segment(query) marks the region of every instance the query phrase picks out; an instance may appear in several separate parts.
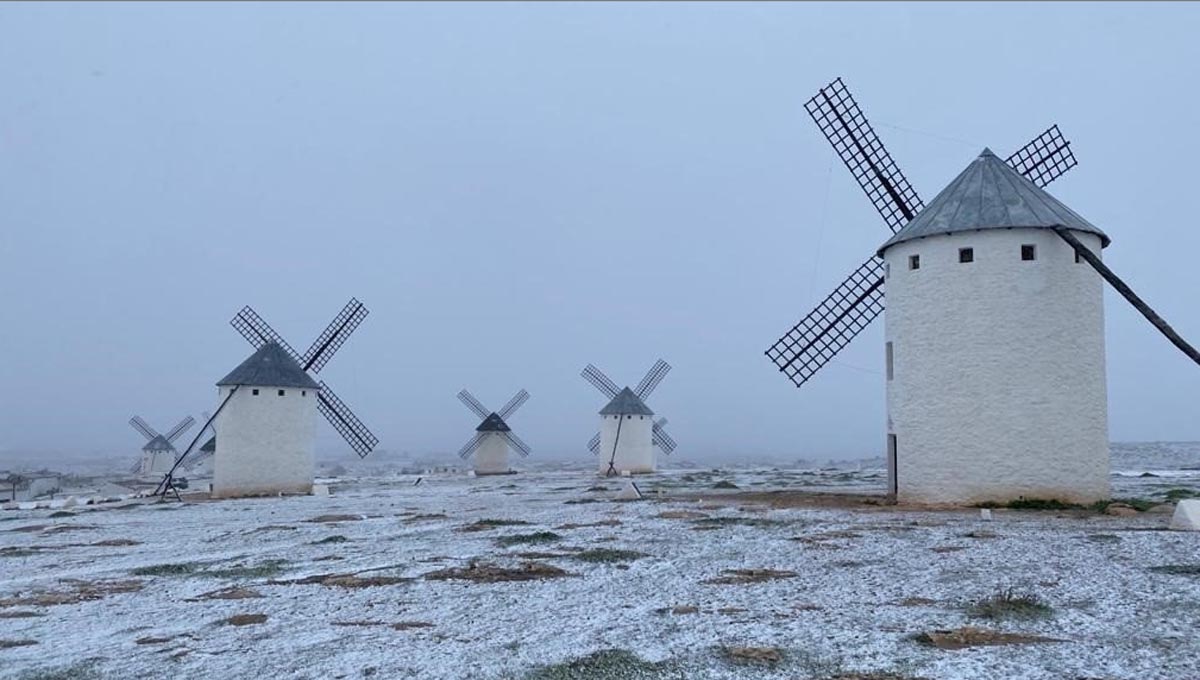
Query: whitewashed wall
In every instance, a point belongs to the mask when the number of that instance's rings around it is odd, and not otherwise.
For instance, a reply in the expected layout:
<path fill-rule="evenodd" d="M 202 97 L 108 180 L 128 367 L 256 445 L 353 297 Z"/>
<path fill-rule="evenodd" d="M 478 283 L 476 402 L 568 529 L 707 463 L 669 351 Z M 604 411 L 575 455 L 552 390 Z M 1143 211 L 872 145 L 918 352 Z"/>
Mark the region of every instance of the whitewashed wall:
<path fill-rule="evenodd" d="M 508 458 L 509 450 L 507 440 L 497 433 L 493 432 L 486 435 L 474 454 L 474 470 L 476 475 L 503 474 L 509 472 Z"/>
<path fill-rule="evenodd" d="M 1074 251 L 1051 230 L 1013 229 L 970 232 L 924 238 L 890 247 L 883 256 L 887 265 L 885 339 L 892 344 L 892 379 L 887 381 L 888 433 L 896 435 L 898 498 L 904 502 L 967 503 L 1023 497 L 1085 502 L 1110 496 L 1102 278 L 1085 262 L 1075 263 Z M 1093 234 L 1076 233 L 1085 245 L 1099 254 L 1101 240 Z M 1021 261 L 1020 245 L 1035 244 L 1037 260 Z M 959 263 L 959 248 L 974 248 L 974 263 Z M 909 255 L 920 255 L 920 269 L 909 270 Z"/>
<path fill-rule="evenodd" d="M 178 453 L 170 451 L 149 451 L 143 450 L 141 453 L 141 466 L 139 472 L 140 476 L 149 478 L 160 479 L 173 467 Z"/>
<path fill-rule="evenodd" d="M 213 496 L 232 496 L 311 492 L 314 472 L 314 446 L 317 409 L 317 391 L 312 389 L 242 386 L 219 414 L 214 424 L 218 443 L 213 462 Z M 222 401 L 232 387 L 220 387 L 219 397 Z M 280 388 L 285 390 L 284 396 L 277 395 Z"/>
<path fill-rule="evenodd" d="M 607 473 L 613 454 L 614 441 L 618 442 L 615 460 L 615 470 L 619 473 L 627 471 L 633 474 L 650 473 L 656 470 L 655 450 L 652 444 L 652 435 L 653 417 L 642 415 L 624 415 L 620 416 L 601 416 L 601 437 L 598 457 L 598 469 L 601 474 Z M 617 437 L 618 423 L 620 428 L 619 441 Z"/>

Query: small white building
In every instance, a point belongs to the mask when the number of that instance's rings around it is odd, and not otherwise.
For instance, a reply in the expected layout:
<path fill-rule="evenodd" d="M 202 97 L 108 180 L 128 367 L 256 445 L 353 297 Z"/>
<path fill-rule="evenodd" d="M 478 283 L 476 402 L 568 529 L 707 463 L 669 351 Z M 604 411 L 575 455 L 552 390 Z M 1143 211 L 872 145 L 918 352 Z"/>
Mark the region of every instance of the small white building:
<path fill-rule="evenodd" d="M 157 435 L 143 447 L 138 474 L 141 477 L 159 480 L 172 469 L 176 461 L 178 453 L 174 446 L 162 435 Z"/>
<path fill-rule="evenodd" d="M 656 469 L 656 459 L 653 441 L 654 413 L 628 386 L 618 392 L 600 412 L 600 442 L 597 454 L 599 474 L 606 475 L 627 473 L 634 474 L 653 473 Z"/>
<path fill-rule="evenodd" d="M 1064 226 L 1098 256 L 1110 238 L 987 150 L 877 252 L 885 261 L 886 319 L 887 455 L 891 490 L 901 502 L 936 503 L 1002 502 L 1019 498 L 1087 502 L 1107 498 L 1110 492 L 1102 278 L 1052 230 Z"/>
<path fill-rule="evenodd" d="M 509 441 L 504 433 L 510 432 L 509 426 L 497 414 L 493 413 L 476 428 L 477 433 L 481 438 L 474 452 L 473 466 L 474 472 L 477 476 L 508 474 L 512 472 L 509 466 L 509 456 L 510 450 Z"/>
<path fill-rule="evenodd" d="M 268 342 L 218 383 L 221 407 L 214 424 L 218 444 L 213 455 L 213 497 L 265 495 L 281 493 L 311 493 L 315 467 L 314 452 L 319 385 L 277 344 Z"/>

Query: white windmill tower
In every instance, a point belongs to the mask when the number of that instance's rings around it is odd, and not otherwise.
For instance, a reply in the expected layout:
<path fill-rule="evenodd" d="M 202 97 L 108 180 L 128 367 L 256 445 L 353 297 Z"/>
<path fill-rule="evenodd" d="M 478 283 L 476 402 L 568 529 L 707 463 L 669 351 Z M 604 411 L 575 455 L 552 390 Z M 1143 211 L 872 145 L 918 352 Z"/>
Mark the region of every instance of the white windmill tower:
<path fill-rule="evenodd" d="M 465 389 L 457 394 L 458 399 L 482 420 L 476 428 L 476 434 L 459 450 L 459 456 L 465 459 L 474 454 L 474 471 L 477 476 L 483 475 L 507 474 L 513 471 L 509 468 L 508 457 L 510 448 L 523 457 L 528 456 L 531 449 L 514 433 L 506 422 L 530 396 L 523 388 L 499 410 L 492 413 Z"/>
<path fill-rule="evenodd" d="M 666 454 L 670 454 L 677 445 L 665 431 L 666 419 L 654 420 L 654 413 L 644 402 L 670 370 L 670 365 L 659 359 L 634 390 L 628 387 L 620 388 L 592 364 L 587 364 L 581 375 L 610 400 L 600 411 L 601 429 L 588 443 L 588 447 L 598 458 L 598 471 L 605 476 L 625 473 L 634 474 L 650 473 L 656 470 L 654 446 L 658 446 Z"/>
<path fill-rule="evenodd" d="M 311 375 L 319 372 L 368 314 L 368 310 L 354 298 L 339 313 L 302 356 L 250 308 L 245 306 L 230 322 L 256 349 L 254 354 L 218 383 L 222 401 L 209 422 L 215 429 L 213 496 L 230 496 L 311 491 L 314 468 L 315 413 L 321 412 L 360 457 L 366 457 L 379 441 L 323 381 L 315 381 Z M 184 455 L 197 445 L 198 435 Z"/>
<path fill-rule="evenodd" d="M 159 479 L 170 471 L 176 463 L 178 453 L 174 445 L 175 441 L 194 424 L 195 420 L 190 415 L 181 420 L 177 425 L 165 434 L 161 434 L 152 428 L 139 416 L 135 415 L 129 420 L 129 424 L 146 438 L 147 442 L 143 447 L 139 460 L 135 465 L 133 471 L 141 477 Z"/>
<path fill-rule="evenodd" d="M 1182 351 L 1199 364 L 1200 356 L 1102 263 L 1097 253 L 1110 241 L 1106 235 L 1042 189 L 1077 164 L 1069 144 L 1055 125 L 1003 161 L 987 150 L 926 207 L 884 147 L 840 79 L 819 91 L 805 106 L 895 235 L 765 354 L 798 386 L 803 385 L 883 311 L 886 284 L 887 455 L 890 493 L 902 501 L 949 503 L 1011 500 L 1022 496 L 1081 502 L 1107 497 L 1109 492 L 1102 283 L 1105 278 Z"/>

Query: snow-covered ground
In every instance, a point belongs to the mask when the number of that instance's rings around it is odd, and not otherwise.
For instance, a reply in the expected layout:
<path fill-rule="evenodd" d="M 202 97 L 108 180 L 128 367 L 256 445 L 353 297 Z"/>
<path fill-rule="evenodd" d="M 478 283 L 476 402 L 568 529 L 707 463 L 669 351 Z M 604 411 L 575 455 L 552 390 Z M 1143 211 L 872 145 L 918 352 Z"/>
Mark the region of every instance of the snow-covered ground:
<path fill-rule="evenodd" d="M 1170 515 L 1147 513 L 1125 518 L 1086 513 L 994 511 L 994 521 L 982 521 L 977 511 L 922 512 L 871 505 L 781 508 L 739 499 L 744 490 L 823 487 L 835 475 L 759 469 L 712 472 L 680 471 L 637 480 L 651 499 L 635 503 L 614 500 L 622 483 L 581 472 L 536 472 L 489 478 L 446 476 L 363 479 L 334 484 L 334 496 L 153 504 L 135 503 L 0 513 L 0 677 L 381 678 L 524 678 L 544 668 L 538 677 L 787 678 L 832 677 L 852 671 L 891 672 L 906 678 L 1200 678 L 1200 574 L 1162 573 L 1152 566 L 1200 564 L 1200 534 L 1161 531 Z M 1047 636 L 1060 642 L 945 650 L 922 646 L 910 639 L 916 633 L 966 625 Z M 432 571 L 480 562 L 514 566 L 528 559 L 562 568 L 571 576 L 531 581 L 487 583 L 423 578 Z M 1008 586 L 1041 597 L 1054 611 L 1044 618 L 988 620 L 969 615 L 964 606 Z M 648 663 L 553 675 L 544 669 L 602 649 L 628 650 Z M 725 658 L 726 646 L 776 647 L 783 657 L 775 664 L 742 665 Z M 707 583 L 728 569 L 770 569 L 793 572 L 795 576 L 749 583 Z M 380 586 L 343 581 L 286 583 L 321 574 L 400 577 Z M 638 550 L 645 557 L 593 562 L 578 559 L 580 549 Z M 262 595 L 246 599 L 207 599 L 203 596 L 237 585 Z M 487 519 L 528 522 L 467 532 L 462 527 Z M 243 614 L 266 614 L 264 622 L 238 626 L 220 622 Z M 713 490 L 719 479 L 737 483 L 739 490 Z M 858 476 L 865 490 L 875 481 L 869 471 Z M 537 532 L 542 542 L 514 542 Z"/>

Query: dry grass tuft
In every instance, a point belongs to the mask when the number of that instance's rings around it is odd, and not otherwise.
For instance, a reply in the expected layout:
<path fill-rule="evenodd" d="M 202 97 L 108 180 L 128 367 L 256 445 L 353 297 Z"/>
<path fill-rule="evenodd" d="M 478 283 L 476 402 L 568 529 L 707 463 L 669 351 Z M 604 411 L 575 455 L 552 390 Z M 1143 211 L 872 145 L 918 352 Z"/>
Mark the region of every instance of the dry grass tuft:
<path fill-rule="evenodd" d="M 352 574 L 319 574 L 292 580 L 276 581 L 277 580 L 268 581 L 268 585 L 320 585 L 331 587 L 351 588 L 352 589 L 393 585 L 409 582 L 412 578 L 388 576 L 362 576 Z"/>
<path fill-rule="evenodd" d="M 1018 618 L 1025 619 L 1050 617 L 1053 613 L 1053 608 L 1036 594 L 1027 592 L 1019 592 L 1012 588 L 998 590 L 993 594 L 969 605 L 967 610 L 970 615 L 983 618 L 994 619 Z"/>
<path fill-rule="evenodd" d="M 466 532 L 474 532 L 490 530 L 498 527 L 528 525 L 529 522 L 520 520 L 498 519 L 482 519 L 461 527 L 460 526 L 459 531 Z"/>
<path fill-rule="evenodd" d="M 140 545 L 142 542 L 131 539 L 116 538 L 114 539 L 106 539 L 94 542 L 91 545 L 95 547 L 127 547 Z"/>
<path fill-rule="evenodd" d="M 551 543 L 561 540 L 562 536 L 554 532 L 548 531 L 540 531 L 524 534 L 516 534 L 501 536 L 495 540 L 498 545 L 506 547 L 516 545 Z"/>
<path fill-rule="evenodd" d="M 582 550 L 568 557 L 584 562 L 599 563 L 626 562 L 646 557 L 649 555 L 637 551 L 629 550 L 602 548 Z"/>
<path fill-rule="evenodd" d="M 735 663 L 748 664 L 774 664 L 783 660 L 783 653 L 776 647 L 730 646 L 723 646 L 722 651 L 727 660 Z"/>
<path fill-rule="evenodd" d="M 569 530 L 583 528 L 606 527 L 618 526 L 622 525 L 622 521 L 615 519 L 607 519 L 594 522 L 586 523 L 567 523 L 554 527 L 556 530 Z"/>
<path fill-rule="evenodd" d="M 254 625 L 261 624 L 267 621 L 269 615 L 258 613 L 252 614 L 240 614 L 229 617 L 218 622 L 218 624 L 224 625 L 239 626 Z"/>
<path fill-rule="evenodd" d="M 158 637 L 149 636 L 136 639 L 134 643 L 138 645 L 159 644 L 163 644 L 171 641 L 173 638 L 169 636 L 167 637 Z"/>
<path fill-rule="evenodd" d="M 945 650 L 965 649 L 969 647 L 1059 642 L 1063 640 L 1022 633 L 1007 633 L 968 626 L 950 630 L 934 630 L 916 635 L 913 639 L 921 644 Z"/>
<path fill-rule="evenodd" d="M 304 521 L 311 523 L 335 523 L 351 521 L 360 521 L 366 519 L 366 515 L 352 514 L 324 514 Z"/>
<path fill-rule="evenodd" d="M 727 569 L 722 571 L 723 575 L 701 582 L 707 584 L 728 585 L 749 584 L 796 577 L 798 573 L 791 571 L 768 569 Z"/>
<path fill-rule="evenodd" d="M 23 597 L 0 599 L 0 607 L 25 606 L 52 606 L 77 603 L 102 599 L 110 595 L 140 591 L 144 582 L 135 579 L 127 580 L 88 581 L 69 579 L 61 581 L 68 586 L 69 590 L 35 592 Z"/>
<path fill-rule="evenodd" d="M 946 546 L 936 546 L 930 549 L 936 553 L 943 554 L 965 550 L 967 546 L 949 545 Z"/>
<path fill-rule="evenodd" d="M 192 602 L 208 600 L 234 600 L 253 599 L 265 597 L 259 592 L 249 588 L 237 586 L 233 586 L 202 594 L 194 598 L 187 599 L 184 601 Z"/>
<path fill-rule="evenodd" d="M 659 513 L 657 517 L 661 519 L 682 519 L 687 520 L 706 519 L 710 516 L 705 513 L 689 510 L 671 510 Z"/>
<path fill-rule="evenodd" d="M 433 571 L 425 574 L 424 578 L 431 580 L 464 580 L 477 583 L 490 583 L 514 581 L 528 581 L 571 576 L 572 574 L 552 565 L 534 561 L 526 561 L 515 567 L 506 567 L 489 563 L 471 562 L 465 567 L 456 567 Z"/>
<path fill-rule="evenodd" d="M 921 597 L 910 597 L 902 600 L 897 603 L 900 606 L 910 607 L 911 606 L 928 606 L 937 604 L 937 601 L 932 599 Z"/>

